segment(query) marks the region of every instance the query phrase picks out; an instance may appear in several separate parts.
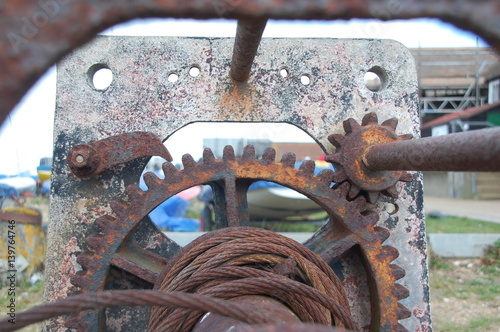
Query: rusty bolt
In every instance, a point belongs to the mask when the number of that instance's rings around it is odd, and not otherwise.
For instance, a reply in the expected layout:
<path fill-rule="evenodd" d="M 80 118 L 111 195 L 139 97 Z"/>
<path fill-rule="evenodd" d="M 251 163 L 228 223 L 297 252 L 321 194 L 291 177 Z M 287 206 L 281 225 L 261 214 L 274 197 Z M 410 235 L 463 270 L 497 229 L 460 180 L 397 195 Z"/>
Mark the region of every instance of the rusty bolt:
<path fill-rule="evenodd" d="M 72 148 L 68 155 L 68 164 L 70 168 L 74 174 L 80 177 L 86 177 L 92 175 L 96 170 L 100 162 L 100 159 L 96 153 L 95 149 L 85 143 L 84 145 L 79 145 Z"/>

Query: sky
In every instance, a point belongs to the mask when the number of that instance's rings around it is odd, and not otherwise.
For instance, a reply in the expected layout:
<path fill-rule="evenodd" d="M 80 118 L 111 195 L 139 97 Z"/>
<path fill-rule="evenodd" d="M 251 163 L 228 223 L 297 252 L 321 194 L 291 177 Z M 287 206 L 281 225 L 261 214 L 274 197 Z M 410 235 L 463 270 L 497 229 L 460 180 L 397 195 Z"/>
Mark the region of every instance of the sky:
<path fill-rule="evenodd" d="M 432 19 L 414 19 L 416 20 L 383 22 L 376 20 L 325 21 L 269 21 L 263 36 L 265 38 L 277 37 L 290 38 L 356 38 L 395 39 L 410 48 L 425 47 L 465 47 L 488 46 L 472 33 L 460 30 L 451 25 Z M 0 128 L 0 175 L 13 175 L 25 172 L 35 174 L 40 158 L 52 155 L 53 129 L 56 87 L 56 71 L 53 66 L 28 92 Z M 162 36 L 234 37 L 236 29 L 236 20 L 211 20 L 205 21 L 166 19 L 138 19 L 109 28 L 101 33 L 107 35 Z M 276 141 L 311 141 L 309 137 L 291 126 L 287 128 L 275 124 L 258 130 L 238 127 L 232 129 L 224 128 L 224 138 L 235 138 L 250 135 L 246 138 L 270 138 Z M 185 137 L 193 137 L 192 132 L 201 132 L 195 125 L 191 125 L 191 133 L 188 129 L 175 133 L 166 143 L 167 147 L 177 161 L 184 152 L 192 153 L 195 158 L 201 153 L 201 135 L 195 140 L 191 139 L 191 147 L 182 146 L 183 151 L 178 151 L 176 141 L 186 142 Z"/>

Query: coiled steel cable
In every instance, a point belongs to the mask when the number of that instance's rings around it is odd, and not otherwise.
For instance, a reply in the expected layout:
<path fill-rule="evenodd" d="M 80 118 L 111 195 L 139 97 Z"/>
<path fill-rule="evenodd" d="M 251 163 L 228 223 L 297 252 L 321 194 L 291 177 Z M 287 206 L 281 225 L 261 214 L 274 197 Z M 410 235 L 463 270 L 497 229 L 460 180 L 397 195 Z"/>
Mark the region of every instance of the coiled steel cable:
<path fill-rule="evenodd" d="M 220 230 L 206 234 L 181 250 L 178 255 L 171 260 L 164 270 L 154 290 L 109 291 L 77 295 L 39 306 L 17 314 L 15 324 L 10 324 L 7 319 L 0 320 L 0 331 L 12 331 L 33 323 L 57 316 L 113 306 L 135 306 L 140 305 L 153 306 L 148 331 L 190 331 L 200 319 L 204 313 L 208 312 L 232 318 L 247 324 L 278 324 L 282 322 L 261 312 L 251 311 L 234 301 L 226 300 L 245 295 L 262 295 L 277 299 L 287 306 L 304 322 L 343 327 L 353 330 L 359 329 L 350 312 L 350 308 L 341 282 L 322 259 L 304 246 L 288 238 L 272 232 L 248 227 L 235 227 Z"/>
<path fill-rule="evenodd" d="M 197 293 L 228 299 L 244 295 L 264 295 L 277 299 L 286 305 L 303 321 L 331 326 L 336 325 L 357 331 L 357 325 L 351 316 L 349 304 L 341 283 L 328 265 L 317 255 L 298 242 L 281 235 L 265 230 L 247 227 L 233 227 L 215 231 L 202 236 L 186 247 L 169 263 L 162 273 L 155 288 L 162 291 L 179 291 Z M 179 330 L 188 331 L 202 317 L 202 313 L 191 310 L 154 307 L 151 311 L 149 331 Z"/>

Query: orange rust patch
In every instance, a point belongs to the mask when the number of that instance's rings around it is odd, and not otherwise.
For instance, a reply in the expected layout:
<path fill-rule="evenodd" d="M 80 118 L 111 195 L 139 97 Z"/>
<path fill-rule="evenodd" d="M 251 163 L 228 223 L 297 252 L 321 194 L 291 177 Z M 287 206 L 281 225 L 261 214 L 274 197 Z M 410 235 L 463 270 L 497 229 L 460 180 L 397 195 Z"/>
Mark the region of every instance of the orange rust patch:
<path fill-rule="evenodd" d="M 250 85 L 247 83 L 236 83 L 231 87 L 229 92 L 221 96 L 220 103 L 220 107 L 226 111 L 221 114 L 222 118 L 233 119 L 235 114 L 241 114 L 241 119 L 243 119 L 246 114 L 250 113 L 255 110 L 256 106 L 260 104 L 255 87 Z"/>
<path fill-rule="evenodd" d="M 387 131 L 379 127 L 373 126 L 374 127 L 364 131 L 361 136 L 363 141 L 368 145 L 384 143 L 393 141 L 389 136 Z"/>

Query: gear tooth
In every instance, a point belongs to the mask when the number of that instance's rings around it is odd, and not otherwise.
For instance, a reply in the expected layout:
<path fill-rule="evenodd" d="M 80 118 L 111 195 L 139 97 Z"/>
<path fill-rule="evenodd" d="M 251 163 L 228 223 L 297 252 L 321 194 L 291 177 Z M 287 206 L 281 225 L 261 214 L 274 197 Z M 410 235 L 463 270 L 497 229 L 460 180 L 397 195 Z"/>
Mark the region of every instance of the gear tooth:
<path fill-rule="evenodd" d="M 359 210 L 357 211 L 361 211 L 363 210 L 365 205 L 366 205 L 366 198 L 363 196 L 359 196 L 350 203 L 353 204 L 355 209 Z"/>
<path fill-rule="evenodd" d="M 203 151 L 203 163 L 210 163 L 214 161 L 215 161 L 215 157 L 212 150 L 209 148 L 205 148 Z"/>
<path fill-rule="evenodd" d="M 393 130 L 396 130 L 398 123 L 398 119 L 396 118 L 391 118 L 387 120 L 385 120 L 381 125 L 389 128 Z"/>
<path fill-rule="evenodd" d="M 390 264 L 389 266 L 391 269 L 391 273 L 395 279 L 396 280 L 402 279 L 406 274 L 405 270 L 401 267 L 398 265 L 394 264 Z"/>
<path fill-rule="evenodd" d="M 184 154 L 182 157 L 182 162 L 184 169 L 191 169 L 195 167 L 196 165 L 196 163 L 192 156 L 189 154 Z"/>
<path fill-rule="evenodd" d="M 367 199 L 369 203 L 374 204 L 378 201 L 380 194 L 380 192 L 376 191 L 368 191 L 367 194 Z"/>
<path fill-rule="evenodd" d="M 290 152 L 283 154 L 283 155 L 280 162 L 282 163 L 284 167 L 293 167 L 295 166 L 296 158 L 295 154 L 291 152 Z"/>
<path fill-rule="evenodd" d="M 162 169 L 166 179 L 168 176 L 173 176 L 179 172 L 179 171 L 173 164 L 169 162 L 165 162 L 164 164 L 163 162 Z"/>
<path fill-rule="evenodd" d="M 413 135 L 411 134 L 403 134 L 405 135 L 400 135 L 398 136 L 401 141 L 409 140 L 413 139 Z"/>
<path fill-rule="evenodd" d="M 366 225 L 370 225 L 372 226 L 376 225 L 379 220 L 379 216 L 377 212 L 372 210 L 367 210 L 362 213 L 364 218 L 364 221 Z"/>
<path fill-rule="evenodd" d="M 330 185 L 333 181 L 334 173 L 332 170 L 328 169 L 324 169 L 319 172 L 316 177 L 320 180 L 319 181 L 325 184 Z"/>
<path fill-rule="evenodd" d="M 276 151 L 274 148 L 268 147 L 267 147 L 264 152 L 262 156 L 262 160 L 265 165 L 268 165 L 275 162 L 276 156 Z"/>
<path fill-rule="evenodd" d="M 398 307 L 397 312 L 398 318 L 399 320 L 404 319 L 406 319 L 412 316 L 411 311 L 406 308 L 405 306 L 400 303 L 398 303 Z"/>
<path fill-rule="evenodd" d="M 372 124 L 378 124 L 378 117 L 376 113 L 374 112 L 370 112 L 363 117 L 362 122 L 362 126 L 366 126 Z"/>
<path fill-rule="evenodd" d="M 399 253 L 397 249 L 391 246 L 389 246 L 385 245 L 387 246 L 382 246 L 380 254 L 383 257 L 380 257 L 381 261 L 384 259 L 386 259 L 390 262 L 391 262 L 396 259 L 399 255 Z"/>
<path fill-rule="evenodd" d="M 379 227 L 375 227 L 376 237 L 382 242 L 383 242 L 389 238 L 390 234 L 389 230 L 385 229 L 387 228 Z M 378 213 L 377 215 L 377 222 L 378 220 Z"/>
<path fill-rule="evenodd" d="M 360 128 L 360 124 L 355 120 L 353 118 L 349 118 L 343 122 L 343 126 L 346 134 L 349 134 L 356 130 Z"/>
<path fill-rule="evenodd" d="M 352 199 L 354 198 L 360 193 L 361 189 L 360 187 L 354 184 L 352 184 L 347 197 L 350 199 Z"/>
<path fill-rule="evenodd" d="M 409 332 L 405 327 L 400 324 L 396 324 L 398 325 L 394 326 L 395 332 Z"/>
<path fill-rule="evenodd" d="M 342 197 L 347 197 L 347 195 L 349 191 L 351 186 L 349 182 L 346 181 L 346 182 L 341 183 L 337 186 L 336 191 L 337 189 L 340 193 Z"/>
<path fill-rule="evenodd" d="M 148 172 L 143 175 L 143 177 L 144 181 L 149 190 L 150 190 L 154 188 L 159 184 L 161 180 L 153 173 L 152 172 Z"/>
<path fill-rule="evenodd" d="M 332 145 L 334 145 L 336 148 L 340 148 L 343 144 L 345 140 L 345 139 L 344 135 L 338 134 L 332 134 L 328 136 L 328 139 Z"/>
<path fill-rule="evenodd" d="M 341 165 L 343 164 L 343 158 L 341 153 L 336 153 L 332 155 L 326 155 L 325 157 L 325 161 L 332 163 L 338 164 Z"/>
<path fill-rule="evenodd" d="M 233 147 L 229 145 L 228 145 L 224 147 L 223 152 L 223 160 L 231 161 L 236 159 L 235 154 Z"/>
<path fill-rule="evenodd" d="M 96 220 L 96 221 L 99 227 L 103 230 L 110 229 L 108 228 L 113 228 L 114 225 L 116 225 L 116 219 L 111 216 L 107 215 L 105 215 L 100 217 Z"/>
<path fill-rule="evenodd" d="M 388 188 L 382 191 L 382 192 L 384 195 L 389 197 L 395 199 L 397 198 L 399 194 L 396 187 L 394 186 L 392 186 Z"/>
<path fill-rule="evenodd" d="M 334 172 L 333 181 L 337 183 L 343 182 L 347 180 L 347 176 L 343 167 L 337 167 L 335 171 Z"/>
<path fill-rule="evenodd" d="M 131 200 L 136 200 L 140 199 L 143 195 L 144 192 L 139 188 L 138 184 L 133 183 L 135 184 L 131 184 L 126 187 L 126 192 L 128 196 Z"/>
<path fill-rule="evenodd" d="M 401 300 L 409 297 L 410 295 L 410 293 L 408 289 L 404 286 L 396 283 L 393 288 L 392 290 L 392 294 L 399 300 Z"/>
<path fill-rule="evenodd" d="M 101 269 L 100 268 L 102 264 L 98 261 L 95 259 L 93 259 L 93 255 L 92 255 L 88 253 L 81 253 L 77 258 L 77 263 L 87 270 L 95 271 L 99 269 Z"/>
<path fill-rule="evenodd" d="M 110 205 L 113 211 L 116 215 L 121 217 L 125 217 L 126 211 L 130 204 L 127 202 L 121 199 L 117 199 L 112 201 L 111 201 Z"/>
<path fill-rule="evenodd" d="M 95 233 L 88 236 L 85 241 L 90 247 L 96 251 L 100 251 L 103 249 L 104 245 L 103 241 L 104 235 Z"/>
<path fill-rule="evenodd" d="M 243 150 L 242 160 L 243 159 L 249 161 L 256 159 L 256 155 L 255 148 L 253 145 L 246 145 Z"/>
<path fill-rule="evenodd" d="M 408 172 L 403 172 L 402 175 L 401 175 L 399 180 L 403 182 L 413 182 L 414 179 L 413 174 L 412 174 Z"/>
<path fill-rule="evenodd" d="M 303 161 L 299 168 L 299 170 L 303 173 L 308 176 L 312 176 L 314 175 L 315 167 L 315 162 L 312 160 L 306 160 L 304 161 Z"/>

